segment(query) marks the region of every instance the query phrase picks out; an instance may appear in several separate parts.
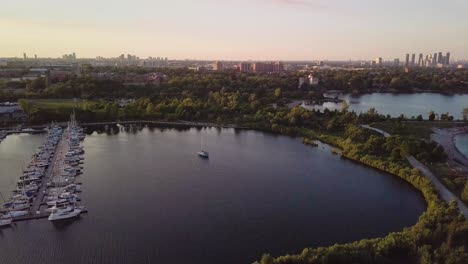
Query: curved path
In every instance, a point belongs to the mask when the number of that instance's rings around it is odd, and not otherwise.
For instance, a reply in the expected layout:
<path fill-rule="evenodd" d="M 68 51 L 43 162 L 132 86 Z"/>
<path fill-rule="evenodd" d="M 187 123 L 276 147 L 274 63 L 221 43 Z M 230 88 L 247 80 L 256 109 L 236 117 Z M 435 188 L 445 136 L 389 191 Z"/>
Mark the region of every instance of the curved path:
<path fill-rule="evenodd" d="M 451 165 L 460 168 L 466 172 L 468 172 L 468 159 L 459 151 L 455 145 L 454 140 L 455 135 L 468 132 L 468 127 L 462 127 L 464 128 L 444 129 L 433 128 L 433 134 L 431 135 L 431 139 L 439 144 L 443 147 L 445 151 L 448 156 L 448 160 Z"/>
<path fill-rule="evenodd" d="M 461 200 L 442 184 L 438 178 L 429 170 L 429 168 L 420 162 L 413 156 L 408 156 L 407 159 L 411 165 L 415 168 L 419 169 L 434 185 L 442 199 L 448 203 L 453 200 L 457 202 L 460 212 L 468 219 L 468 208 Z M 366 125 L 361 125 L 361 127 L 375 131 L 381 134 L 385 137 L 390 137 L 390 134 L 382 130 Z"/>

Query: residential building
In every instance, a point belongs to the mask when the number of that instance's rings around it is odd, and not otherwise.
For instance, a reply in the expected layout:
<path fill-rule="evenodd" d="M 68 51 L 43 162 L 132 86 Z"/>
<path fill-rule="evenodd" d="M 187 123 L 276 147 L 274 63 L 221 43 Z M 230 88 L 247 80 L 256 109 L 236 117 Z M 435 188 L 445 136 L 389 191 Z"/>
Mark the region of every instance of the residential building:
<path fill-rule="evenodd" d="M 278 73 L 284 71 L 284 66 L 282 62 L 274 62 L 276 63 L 270 62 L 258 62 L 253 64 L 253 71 L 259 73 L 257 72 L 269 73 L 276 72 Z"/>
<path fill-rule="evenodd" d="M 220 61 L 215 61 L 213 64 L 213 70 L 216 71 L 222 71 L 223 69 L 223 63 Z"/>
<path fill-rule="evenodd" d="M 378 57 L 378 59 L 377 57 L 375 61 L 377 66 L 381 66 L 383 64 L 383 60 L 382 57 Z"/>
<path fill-rule="evenodd" d="M 252 70 L 252 64 L 250 63 L 245 62 L 241 62 L 240 64 L 239 62 L 239 71 L 242 72 L 251 72 Z"/>
<path fill-rule="evenodd" d="M 308 82 L 311 86 L 315 86 L 319 84 L 319 79 L 318 77 L 314 77 L 311 73 L 308 77 Z"/>
<path fill-rule="evenodd" d="M 304 85 L 308 83 L 308 79 L 305 77 L 300 77 L 299 80 L 298 88 L 301 89 Z"/>

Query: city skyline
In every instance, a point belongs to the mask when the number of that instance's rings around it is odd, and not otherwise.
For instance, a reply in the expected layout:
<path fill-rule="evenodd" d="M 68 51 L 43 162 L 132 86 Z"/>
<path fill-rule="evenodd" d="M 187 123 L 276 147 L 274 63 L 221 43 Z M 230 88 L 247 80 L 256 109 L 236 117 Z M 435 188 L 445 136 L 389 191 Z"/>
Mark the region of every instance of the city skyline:
<path fill-rule="evenodd" d="M 369 60 L 382 56 L 384 61 L 393 61 L 394 57 L 404 61 L 405 54 L 419 53 L 452 52 L 452 60 L 468 59 L 468 36 L 461 34 L 468 26 L 468 19 L 462 14 L 468 7 L 466 1 L 453 0 L 444 2 L 415 0 L 410 3 L 400 0 L 391 2 L 363 0 L 351 2 L 340 0 L 325 1 L 299 0 L 240 0 L 236 2 L 205 0 L 195 2 L 186 0 L 170 1 L 113 1 L 111 6 L 109 1 L 92 2 L 88 0 L 64 5 L 58 0 L 35 1 L 25 0 L 16 2 L 6 1 L 0 11 L 0 32 L 2 39 L 0 46 L 0 57 L 22 57 L 23 51 L 31 57 L 36 54 L 40 57 L 58 57 L 75 51 L 79 58 L 117 57 L 122 53 L 138 54 L 142 59 L 151 56 L 162 56 L 175 59 L 226 60 Z M 393 17 L 398 13 L 398 20 Z"/>

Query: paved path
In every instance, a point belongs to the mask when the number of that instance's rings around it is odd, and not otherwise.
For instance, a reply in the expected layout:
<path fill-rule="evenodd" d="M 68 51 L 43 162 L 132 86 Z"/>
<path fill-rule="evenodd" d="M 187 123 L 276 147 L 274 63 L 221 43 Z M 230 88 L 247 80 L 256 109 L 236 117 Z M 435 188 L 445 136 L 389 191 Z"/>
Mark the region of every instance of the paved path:
<path fill-rule="evenodd" d="M 434 133 L 431 135 L 431 139 L 441 145 L 444 149 L 448 157 L 448 161 L 451 166 L 459 168 L 468 173 L 468 159 L 461 153 L 459 151 L 456 147 L 454 141 L 454 137 L 456 134 L 463 133 L 468 130 L 466 126 L 465 128 L 443 129 L 433 128 Z"/>
<path fill-rule="evenodd" d="M 390 137 L 392 136 L 388 133 L 382 130 L 372 127 L 368 125 L 361 125 L 361 127 L 375 131 L 381 134 L 386 138 Z"/>
<path fill-rule="evenodd" d="M 408 156 L 407 158 L 411 165 L 415 168 L 419 169 L 424 175 L 426 177 L 431 180 L 431 181 L 437 190 L 442 199 L 448 203 L 453 200 L 457 202 L 460 212 L 468 219 L 468 208 L 461 200 L 442 184 L 438 178 L 429 170 L 429 168 L 420 162 L 413 156 Z M 360 125 L 364 128 L 370 129 L 377 132 L 382 134 L 385 137 L 390 137 L 390 134 L 382 130 L 366 125 Z"/>

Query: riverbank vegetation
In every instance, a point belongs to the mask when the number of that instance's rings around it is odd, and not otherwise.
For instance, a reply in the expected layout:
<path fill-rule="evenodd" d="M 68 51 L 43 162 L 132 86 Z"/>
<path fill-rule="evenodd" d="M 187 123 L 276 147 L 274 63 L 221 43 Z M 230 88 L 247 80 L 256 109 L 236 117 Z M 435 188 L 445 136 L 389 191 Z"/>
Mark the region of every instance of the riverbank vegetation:
<path fill-rule="evenodd" d="M 439 197 L 436 190 L 429 179 L 425 178 L 419 171 L 408 166 L 403 157 L 404 153 L 400 150 L 405 148 L 402 140 L 395 137 L 385 138 L 377 136 L 356 126 L 349 126 L 343 137 L 320 136 L 321 139 L 338 146 L 342 149 L 342 156 L 395 175 L 410 183 L 421 192 L 427 203 L 427 210 L 419 219 L 415 225 L 400 232 L 391 233 L 384 238 L 372 239 L 367 239 L 347 244 L 325 247 L 304 249 L 301 254 L 283 256 L 275 258 L 267 254 L 260 259 L 260 264 L 319 263 L 468 263 L 468 253 L 465 249 L 468 245 L 468 223 L 464 217 L 459 214 L 456 203 L 445 204 Z"/>

